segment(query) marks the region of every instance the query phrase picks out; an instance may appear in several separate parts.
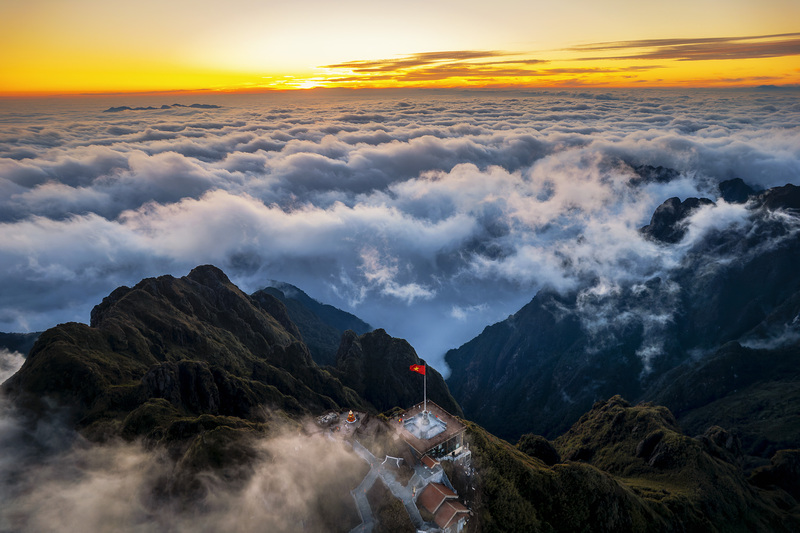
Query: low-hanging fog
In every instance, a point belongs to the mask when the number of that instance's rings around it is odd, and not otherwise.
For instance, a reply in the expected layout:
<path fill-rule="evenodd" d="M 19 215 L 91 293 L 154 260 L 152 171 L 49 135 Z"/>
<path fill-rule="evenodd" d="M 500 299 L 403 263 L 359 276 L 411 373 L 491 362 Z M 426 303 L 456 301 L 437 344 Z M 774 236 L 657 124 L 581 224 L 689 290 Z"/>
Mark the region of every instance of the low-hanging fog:
<path fill-rule="evenodd" d="M 422 357 L 446 371 L 441 355 L 523 306 L 544 285 L 565 291 L 589 280 L 597 293 L 650 277 L 677 265 L 686 246 L 661 247 L 642 239 L 637 231 L 665 198 L 703 196 L 717 200 L 717 183 L 737 176 L 756 189 L 800 182 L 800 100 L 797 92 L 764 89 L 749 91 L 547 91 L 543 92 L 369 91 L 213 96 L 197 95 L 0 101 L 0 331 L 36 331 L 70 320 L 87 322 L 91 307 L 119 285 L 133 285 L 145 276 L 184 275 L 197 264 L 213 263 L 248 293 L 278 279 L 298 286 L 316 299 L 350 311 L 373 325 L 410 341 Z M 687 243 L 715 227 L 738 224 L 746 214 L 744 208 L 719 202 L 693 217 Z M 642 180 L 632 167 L 663 166 L 679 173 L 668 182 Z M 214 108 L 164 107 L 175 102 L 218 105 Z M 160 108 L 102 112 L 113 106 Z"/>
<path fill-rule="evenodd" d="M 243 465 L 193 471 L 183 466 L 183 459 L 172 457 L 164 447 L 119 441 L 92 444 L 71 429 L 57 405 L 35 422 L 24 416 L 0 396 L 0 532 L 43 532 L 41 531 L 132 533 L 155 531 L 190 533 L 226 531 L 239 532 L 271 531 L 277 533 L 288 533 L 305 529 L 315 531 L 346 531 L 360 522 L 349 490 L 357 485 L 370 468 L 344 441 L 327 438 L 318 431 L 304 434 L 299 428 L 275 426 L 248 444 L 254 455 L 252 460 Z M 170 491 L 170 484 L 188 477 L 195 484 L 189 498 L 187 490 Z M 0 362 L 8 354 L 0 353 Z"/>

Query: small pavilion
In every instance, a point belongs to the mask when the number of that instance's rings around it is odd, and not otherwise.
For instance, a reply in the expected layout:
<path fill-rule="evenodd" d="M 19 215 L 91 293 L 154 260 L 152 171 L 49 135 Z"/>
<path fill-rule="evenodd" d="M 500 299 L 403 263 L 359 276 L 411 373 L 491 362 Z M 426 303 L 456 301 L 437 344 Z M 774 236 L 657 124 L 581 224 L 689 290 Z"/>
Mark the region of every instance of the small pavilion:
<path fill-rule="evenodd" d="M 399 420 L 399 432 L 401 437 L 409 446 L 416 460 L 422 462 L 424 457 L 435 458 L 442 458 L 449 455 L 454 457 L 461 453 L 463 445 L 463 436 L 466 428 L 459 420 L 432 401 L 427 401 L 427 410 L 425 404 L 419 404 L 407 410 Z"/>

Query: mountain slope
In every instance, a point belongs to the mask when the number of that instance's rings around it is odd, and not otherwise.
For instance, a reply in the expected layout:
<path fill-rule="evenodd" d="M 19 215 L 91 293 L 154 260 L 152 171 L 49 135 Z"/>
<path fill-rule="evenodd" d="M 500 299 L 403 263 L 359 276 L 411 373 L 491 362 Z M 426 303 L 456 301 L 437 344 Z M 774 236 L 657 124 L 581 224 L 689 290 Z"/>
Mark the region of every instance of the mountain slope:
<path fill-rule="evenodd" d="M 410 366 L 416 364 L 425 364 L 406 340 L 390 337 L 382 328 L 359 336 L 352 331 L 348 331 L 343 335 L 337 356 L 336 369 L 330 371 L 344 384 L 357 392 L 380 411 L 387 411 L 397 406 L 408 407 L 423 400 L 423 376 L 410 371 Z M 450 393 L 443 377 L 432 367 L 427 367 L 427 397 L 452 414 L 463 416 L 461 409 Z"/>
<path fill-rule="evenodd" d="M 618 394 L 635 399 L 659 399 L 683 417 L 690 416 L 684 407 L 673 403 L 660 378 L 676 367 L 691 373 L 691 362 L 714 354 L 730 341 L 765 346 L 761 351 L 749 353 L 756 361 L 771 357 L 771 350 L 796 346 L 800 337 L 800 280 L 796 265 L 800 264 L 800 188 L 789 185 L 753 195 L 746 206 L 738 207 L 733 222 L 710 229 L 700 236 L 691 232 L 692 217 L 700 208 L 715 213 L 710 202 L 671 199 L 658 209 L 642 234 L 659 243 L 665 253 L 681 253 L 677 266 L 643 281 L 606 286 L 599 280 L 564 296 L 544 289 L 528 304 L 505 321 L 486 328 L 479 336 L 445 356 L 452 371 L 447 383 L 467 416 L 501 437 L 516 440 L 522 433 L 533 432 L 552 437 L 566 430 L 595 401 Z M 762 384 L 786 378 L 779 368 L 766 365 L 759 375 Z M 707 400 L 710 411 L 688 423 L 694 429 L 713 422 L 718 415 Z M 717 400 L 736 391 L 733 381 L 715 390 Z M 780 357 L 800 362 L 791 350 Z M 782 437 L 775 445 L 800 444 Z"/>
<path fill-rule="evenodd" d="M 795 491 L 800 479 L 791 471 L 795 457 L 790 454 L 749 482 L 739 465 L 735 446 L 726 447 L 729 434 L 717 428 L 697 440 L 683 435 L 673 416 L 666 408 L 650 405 L 631 406 L 620 397 L 598 403 L 553 444 L 563 459 L 551 465 L 527 454 L 469 422 L 467 434 L 474 460 L 475 476 L 453 475 L 453 483 L 459 493 L 469 495 L 468 502 L 485 531 L 575 532 L 674 532 L 695 531 L 714 532 L 795 531 L 800 525 L 800 505 L 776 483 Z M 754 483 L 772 487 L 765 491 Z"/>
<path fill-rule="evenodd" d="M 47 396 L 70 408 L 80 427 L 96 426 L 97 431 L 111 430 L 119 417 L 139 409 L 156 410 L 157 399 L 166 399 L 174 410 L 171 416 L 163 416 L 157 431 L 166 431 L 166 426 L 181 416 L 205 414 L 236 417 L 256 421 L 265 419 L 260 406 L 270 406 L 292 413 L 314 412 L 341 406 L 363 407 L 363 400 L 314 364 L 306 347 L 280 323 L 285 317 L 270 314 L 235 287 L 219 269 L 204 265 L 179 280 L 168 275 L 144 280 L 132 288 L 122 287 L 114 291 L 93 310 L 90 326 L 75 323 L 63 324 L 42 334 L 21 369 L 6 385 L 6 392 L 25 404 L 41 410 L 41 398 Z"/>
<path fill-rule="evenodd" d="M 744 347 L 734 341 L 725 345 L 713 354 L 698 361 L 688 361 L 668 372 L 643 394 L 655 403 L 669 406 L 685 429 L 691 434 L 699 434 L 713 424 L 735 429 L 744 451 L 748 454 L 769 457 L 781 449 L 798 447 L 800 437 L 800 346 L 789 346 L 771 349 L 756 349 Z"/>

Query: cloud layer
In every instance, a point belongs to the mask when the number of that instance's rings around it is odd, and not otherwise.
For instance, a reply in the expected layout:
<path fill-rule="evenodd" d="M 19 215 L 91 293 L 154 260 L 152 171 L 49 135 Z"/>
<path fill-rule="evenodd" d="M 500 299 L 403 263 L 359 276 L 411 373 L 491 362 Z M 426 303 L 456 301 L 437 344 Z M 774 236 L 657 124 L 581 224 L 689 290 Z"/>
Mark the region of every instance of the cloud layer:
<path fill-rule="evenodd" d="M 0 138 L 0 260 L 4 289 L 0 295 L 0 331 L 40 330 L 66 320 L 88 321 L 89 309 L 117 286 L 164 273 L 183 275 L 196 264 L 212 263 L 224 269 L 245 291 L 257 290 L 273 278 L 293 283 L 320 300 L 342 307 L 396 336 L 407 338 L 423 357 L 440 367 L 443 352 L 471 338 L 484 326 L 514 312 L 545 285 L 566 290 L 592 279 L 638 282 L 680 262 L 681 247 L 666 249 L 641 239 L 636 229 L 647 223 L 655 207 L 668 197 L 706 196 L 716 200 L 718 182 L 738 176 L 757 188 L 800 182 L 800 105 L 792 92 L 638 92 L 444 92 L 397 91 L 333 93 L 208 97 L 217 109 L 179 107 L 103 114 L 108 107 L 162 107 L 164 97 L 57 102 L 28 101 L 3 111 Z M 633 169 L 639 165 L 663 166 L 679 172 L 669 183 L 642 180 Z M 736 220 L 731 209 L 692 220 L 691 240 L 721 220 Z M 414 61 L 435 63 L 438 57 L 414 57 Z"/>

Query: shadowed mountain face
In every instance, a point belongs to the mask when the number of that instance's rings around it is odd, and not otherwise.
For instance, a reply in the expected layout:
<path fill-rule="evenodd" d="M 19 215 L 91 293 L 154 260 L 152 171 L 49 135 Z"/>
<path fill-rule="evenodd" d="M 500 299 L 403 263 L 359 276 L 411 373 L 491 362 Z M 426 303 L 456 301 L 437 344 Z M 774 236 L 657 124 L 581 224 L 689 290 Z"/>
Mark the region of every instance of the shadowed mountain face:
<path fill-rule="evenodd" d="M 273 286 L 267 287 L 250 295 L 260 303 L 266 303 L 265 295 L 270 295 L 282 302 L 290 319 L 297 327 L 304 342 L 308 347 L 315 362 L 321 365 L 335 365 L 342 334 L 347 330 L 351 330 L 360 335 L 372 330 L 371 326 L 355 316 L 332 306 L 318 302 L 298 288 L 286 283 L 274 282 Z"/>
<path fill-rule="evenodd" d="M 382 328 L 374 331 L 358 336 L 352 331 L 348 331 L 343 335 L 337 356 L 337 365 L 334 373 L 344 384 L 357 392 L 380 411 L 386 411 L 396 406 L 409 407 L 423 400 L 423 376 L 411 371 L 409 367 L 415 364 L 424 364 L 409 343 L 404 340 L 391 337 Z M 442 376 L 432 367 L 426 369 L 428 398 L 452 414 L 463 417 L 461 409 L 450 393 Z"/>
<path fill-rule="evenodd" d="M 453 372 L 447 383 L 467 416 L 500 436 L 514 440 L 527 431 L 552 437 L 564 431 L 597 400 L 617 394 L 636 399 L 655 399 L 674 409 L 680 421 L 699 433 L 721 417 L 730 422 L 728 429 L 740 431 L 748 453 L 768 454 L 778 448 L 800 444 L 800 434 L 782 423 L 753 425 L 723 414 L 734 405 L 755 415 L 774 397 L 768 392 L 772 386 L 785 392 L 797 386 L 800 357 L 800 276 L 796 275 L 800 259 L 800 188 L 789 185 L 753 195 L 738 222 L 687 239 L 688 220 L 697 210 L 712 207 L 708 200 L 669 200 L 656 210 L 650 225 L 641 231 L 670 254 L 676 245 L 684 248 L 678 265 L 645 281 L 599 290 L 595 285 L 564 295 L 545 290 L 507 320 L 486 328 L 481 335 L 445 356 Z M 783 393 L 781 420 L 788 423 L 791 411 L 800 412 L 800 397 Z M 745 189 L 733 183 L 734 196 Z M 753 395 L 742 392 L 745 380 Z M 722 348 L 734 340 L 740 345 Z M 684 390 L 679 383 L 693 383 Z"/>

